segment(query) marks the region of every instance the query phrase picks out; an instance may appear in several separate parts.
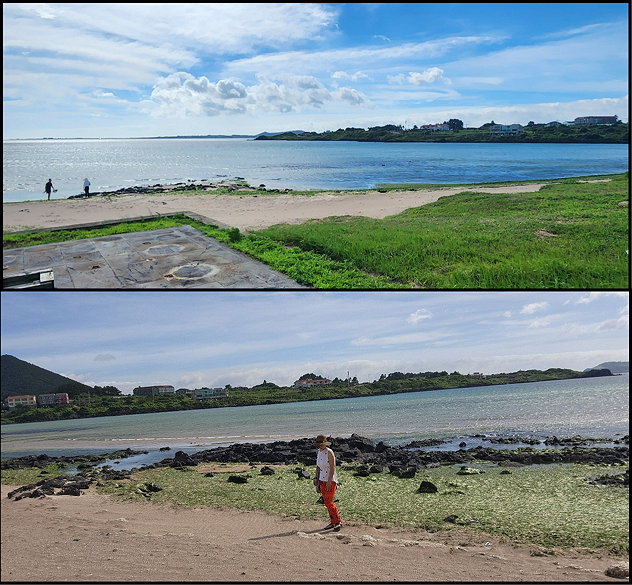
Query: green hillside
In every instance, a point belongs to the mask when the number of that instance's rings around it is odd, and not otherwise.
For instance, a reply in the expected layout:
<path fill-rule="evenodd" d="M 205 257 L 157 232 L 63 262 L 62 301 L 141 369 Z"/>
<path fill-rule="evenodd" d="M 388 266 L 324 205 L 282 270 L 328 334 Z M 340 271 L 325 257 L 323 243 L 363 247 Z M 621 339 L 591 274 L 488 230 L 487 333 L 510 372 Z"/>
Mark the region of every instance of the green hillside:
<path fill-rule="evenodd" d="M 60 387 L 64 387 L 62 391 L 68 392 L 69 386 L 85 392 L 90 387 L 63 376 L 24 361 L 9 355 L 2 355 L 0 359 L 1 375 L 1 401 L 5 400 L 7 396 L 27 394 L 37 395 L 57 392 Z"/>
<path fill-rule="evenodd" d="M 619 361 L 617 362 L 605 362 L 593 367 L 586 370 L 585 371 L 591 370 L 608 369 L 614 374 L 619 373 L 629 373 L 629 362 L 625 361 Z"/>

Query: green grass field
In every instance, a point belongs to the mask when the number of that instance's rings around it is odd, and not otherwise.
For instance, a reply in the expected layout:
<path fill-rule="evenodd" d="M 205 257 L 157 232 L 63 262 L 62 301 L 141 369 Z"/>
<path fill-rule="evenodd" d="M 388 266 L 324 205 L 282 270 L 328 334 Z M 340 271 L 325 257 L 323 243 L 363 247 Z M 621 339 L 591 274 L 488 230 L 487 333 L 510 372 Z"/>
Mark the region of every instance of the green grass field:
<path fill-rule="evenodd" d="M 244 236 L 237 229 L 224 230 L 181 216 L 117 225 L 95 230 L 56 231 L 3 236 L 4 248 L 17 247 L 167 227 L 186 223 L 283 273 L 302 284 L 319 289 L 382 289 L 386 288 L 457 289 L 627 289 L 629 284 L 629 173 L 598 178 L 604 182 L 583 182 L 590 178 L 550 180 L 538 193 L 488 194 L 464 192 L 382 219 L 374 219 L 348 216 L 314 220 L 298 225 L 279 225 Z M 421 189 L 429 186 L 409 185 L 410 189 Z M 385 191 L 404 186 L 398 185 L 379 189 Z"/>
<path fill-rule="evenodd" d="M 618 204 L 628 199 L 628 177 L 623 174 L 606 183 L 581 183 L 574 179 L 551 183 L 536 193 L 502 194 L 461 193 L 381 220 L 353 217 L 330 218 L 294 226 L 282 225 L 263 230 L 260 234 L 280 243 L 325 255 L 335 260 L 343 260 L 368 273 L 382 276 L 403 286 L 439 289 L 492 289 L 627 288 L 629 280 L 628 267 L 629 231 L 628 207 Z"/>
<path fill-rule="evenodd" d="M 627 555 L 629 550 L 629 490 L 623 487 L 592 485 L 586 478 L 623 473 L 629 466 L 595 466 L 575 464 L 539 465 L 509 469 L 485 463 L 469 465 L 482 473 L 459 476 L 460 466 L 451 465 L 419 471 L 415 478 L 405 479 L 384 473 L 363 477 L 356 476 L 352 466 L 338 465 L 339 487 L 335 495 L 343 521 L 432 531 L 459 530 L 464 539 L 475 541 L 488 536 L 531 545 L 542 554 L 573 548 L 607 552 L 617 555 Z M 259 467 L 237 473 L 233 464 L 222 464 L 223 471 L 206 478 L 203 464 L 187 473 L 172 468 L 147 470 L 135 473 L 132 480 L 108 481 L 97 490 L 128 500 L 147 501 L 140 488 L 152 481 L 163 489 L 150 495 L 153 501 L 185 506 L 212 506 L 267 511 L 302 518 L 327 519 L 327 512 L 319 502 L 311 480 L 299 479 L 294 466 L 275 467 L 275 475 L 261 475 Z M 2 472 L 2 483 L 21 485 L 40 479 L 38 469 Z M 434 494 L 416 492 L 423 480 L 433 482 L 439 490 Z M 250 476 L 246 484 L 235 484 L 227 481 L 231 474 Z M 456 524 L 445 522 L 444 517 L 457 515 Z"/>

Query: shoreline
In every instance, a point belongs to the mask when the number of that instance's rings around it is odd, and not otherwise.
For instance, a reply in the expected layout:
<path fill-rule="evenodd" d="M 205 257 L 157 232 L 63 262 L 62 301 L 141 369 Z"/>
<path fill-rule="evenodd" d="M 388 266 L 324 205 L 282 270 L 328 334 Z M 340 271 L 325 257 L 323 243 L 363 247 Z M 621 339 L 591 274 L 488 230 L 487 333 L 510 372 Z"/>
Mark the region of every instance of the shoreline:
<path fill-rule="evenodd" d="M 309 220 L 337 216 L 361 216 L 379 219 L 465 191 L 488 193 L 518 193 L 537 192 L 546 182 L 519 185 L 508 185 L 485 187 L 450 187 L 425 190 L 407 190 L 347 192 L 319 191 L 315 195 L 269 194 L 258 194 L 256 189 L 248 188 L 230 195 L 214 194 L 215 189 L 210 189 L 203 195 L 189 193 L 172 196 L 168 191 L 149 194 L 118 194 L 77 199 L 61 199 L 15 203 L 3 203 L 3 233 L 62 227 L 143 217 L 155 217 L 169 213 L 190 212 L 203 216 L 210 221 L 247 231 L 264 229 L 279 223 L 299 224 Z"/>

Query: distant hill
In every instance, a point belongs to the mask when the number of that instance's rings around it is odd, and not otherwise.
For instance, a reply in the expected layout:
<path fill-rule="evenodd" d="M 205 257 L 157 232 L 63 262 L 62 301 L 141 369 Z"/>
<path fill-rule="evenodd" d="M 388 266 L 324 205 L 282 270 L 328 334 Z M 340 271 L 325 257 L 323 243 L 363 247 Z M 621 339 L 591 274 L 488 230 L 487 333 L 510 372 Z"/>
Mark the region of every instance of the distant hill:
<path fill-rule="evenodd" d="M 92 388 L 71 379 L 34 365 L 10 355 L 2 355 L 0 359 L 1 377 L 1 401 L 5 400 L 7 396 L 27 394 L 39 395 L 56 392 L 59 387 L 68 384 L 82 387 L 86 391 Z"/>
<path fill-rule="evenodd" d="M 608 362 L 602 363 L 594 367 L 585 369 L 584 371 L 604 369 L 609 369 L 613 374 L 618 373 L 629 373 L 629 362 L 625 361 L 620 361 L 618 362 Z"/>

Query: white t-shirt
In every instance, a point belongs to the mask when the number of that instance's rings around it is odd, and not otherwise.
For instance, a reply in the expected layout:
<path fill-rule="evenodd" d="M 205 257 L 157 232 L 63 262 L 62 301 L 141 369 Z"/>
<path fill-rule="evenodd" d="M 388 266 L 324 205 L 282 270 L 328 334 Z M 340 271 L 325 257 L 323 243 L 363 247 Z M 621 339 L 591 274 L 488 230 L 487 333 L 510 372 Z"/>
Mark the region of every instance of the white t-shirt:
<path fill-rule="evenodd" d="M 332 451 L 328 447 L 324 450 L 318 450 L 317 455 L 317 459 L 316 464 L 319 469 L 319 481 L 328 481 L 329 477 L 330 469 L 329 458 L 328 454 Z M 337 476 L 334 468 L 334 472 L 332 480 L 333 482 L 337 483 Z M 334 457 L 334 464 L 335 462 L 335 455 Z"/>

